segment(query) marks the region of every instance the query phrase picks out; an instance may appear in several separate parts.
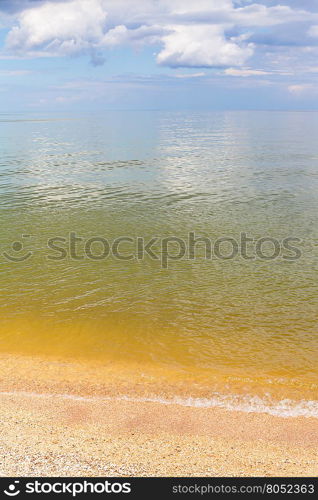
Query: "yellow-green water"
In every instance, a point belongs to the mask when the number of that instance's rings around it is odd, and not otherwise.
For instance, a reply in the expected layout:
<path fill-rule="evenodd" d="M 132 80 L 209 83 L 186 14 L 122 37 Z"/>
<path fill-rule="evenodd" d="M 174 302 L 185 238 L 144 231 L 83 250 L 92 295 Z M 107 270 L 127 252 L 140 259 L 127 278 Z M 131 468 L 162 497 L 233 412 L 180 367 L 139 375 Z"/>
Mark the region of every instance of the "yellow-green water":
<path fill-rule="evenodd" d="M 317 227 L 318 193 L 318 113 L 249 112 L 223 113 L 106 112 L 96 116 L 0 116 L 1 151 L 0 166 L 0 202 L 1 248 L 0 271 L 1 301 L 0 345 L 3 351 L 81 358 L 103 362 L 118 360 L 143 366 L 163 367 L 204 384 L 205 392 L 233 394 L 269 395 L 275 399 L 317 400 L 318 348 Z M 239 242 L 242 232 L 253 238 L 270 237 L 280 242 L 289 237 L 298 238 L 299 259 L 290 260 L 294 253 L 283 249 L 276 259 L 245 258 L 239 253 L 234 259 L 205 258 L 203 244 L 196 245 L 195 258 L 189 258 L 188 245 L 183 259 L 173 260 L 179 250 L 178 243 L 169 243 L 170 261 L 162 266 L 161 238 L 176 237 L 186 240 L 192 231 L 198 237 L 208 237 L 213 242 L 222 237 L 233 238 Z M 120 244 L 120 257 L 99 258 L 104 248 L 100 242 L 92 243 L 90 255 L 84 248 L 88 240 L 95 237 L 104 238 L 111 244 L 118 237 L 132 238 Z M 159 260 L 138 254 L 137 237 L 148 241 L 153 237 L 159 238 L 153 247 Z M 70 245 L 72 232 L 81 238 L 75 250 Z M 52 237 L 61 250 L 49 248 L 47 243 Z M 271 245 L 264 244 L 265 256 L 271 256 Z M 248 245 L 248 256 L 254 255 L 252 245 Z M 224 255 L 232 250 L 224 244 Z"/>

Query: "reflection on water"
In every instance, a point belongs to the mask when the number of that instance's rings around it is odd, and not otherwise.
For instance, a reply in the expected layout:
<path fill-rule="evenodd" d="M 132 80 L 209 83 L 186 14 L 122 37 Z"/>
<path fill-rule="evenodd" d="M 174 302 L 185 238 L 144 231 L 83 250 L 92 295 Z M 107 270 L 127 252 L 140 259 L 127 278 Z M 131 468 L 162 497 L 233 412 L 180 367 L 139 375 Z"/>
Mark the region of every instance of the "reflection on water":
<path fill-rule="evenodd" d="M 24 241 L 24 251 L 33 251 L 33 257 L 19 264 L 0 257 L 1 317 L 0 334 L 2 349 L 8 351 L 43 352 L 103 359 L 122 359 L 168 366 L 183 371 L 201 373 L 210 381 L 218 376 L 238 380 L 280 380 L 286 391 L 297 386 L 314 398 L 318 368 L 317 295 L 318 191 L 318 113 L 242 112 L 173 113 L 155 112 L 107 112 L 100 116 L 46 117 L 1 116 L 0 199 L 1 251 L 14 252 L 10 246 L 16 241 Z M 162 269 L 159 263 L 147 257 L 143 260 L 95 260 L 81 259 L 47 260 L 45 252 L 48 237 L 68 237 L 70 231 L 85 239 L 98 235 L 113 240 L 117 237 L 186 236 L 190 232 L 215 239 L 224 236 L 238 238 L 242 231 L 255 238 L 270 236 L 280 240 L 289 236 L 302 238 L 302 256 L 298 261 L 246 259 L 223 260 L 185 259 L 170 262 L 168 269 Z"/>

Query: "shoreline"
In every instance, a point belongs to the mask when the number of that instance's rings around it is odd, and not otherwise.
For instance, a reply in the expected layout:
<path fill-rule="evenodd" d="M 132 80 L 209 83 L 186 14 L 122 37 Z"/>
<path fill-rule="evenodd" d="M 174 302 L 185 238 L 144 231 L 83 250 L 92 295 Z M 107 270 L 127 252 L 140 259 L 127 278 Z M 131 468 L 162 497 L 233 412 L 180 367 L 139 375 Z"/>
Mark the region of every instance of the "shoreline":
<path fill-rule="evenodd" d="M 0 355 L 0 422 L 0 472 L 2 476 L 108 476 L 296 476 L 316 476 L 318 465 L 318 419 L 309 417 L 281 417 L 264 413 L 246 412 L 214 407 L 185 406 L 172 402 L 165 404 L 159 401 L 149 401 L 135 400 L 132 391 L 125 400 L 119 392 L 129 387 L 124 371 L 121 384 L 111 378 L 111 373 L 116 371 L 115 367 L 107 367 L 108 379 L 100 366 L 87 366 L 83 363 L 65 363 L 33 357 Z M 140 380 L 130 381 L 140 392 L 142 384 L 142 375 Z"/>

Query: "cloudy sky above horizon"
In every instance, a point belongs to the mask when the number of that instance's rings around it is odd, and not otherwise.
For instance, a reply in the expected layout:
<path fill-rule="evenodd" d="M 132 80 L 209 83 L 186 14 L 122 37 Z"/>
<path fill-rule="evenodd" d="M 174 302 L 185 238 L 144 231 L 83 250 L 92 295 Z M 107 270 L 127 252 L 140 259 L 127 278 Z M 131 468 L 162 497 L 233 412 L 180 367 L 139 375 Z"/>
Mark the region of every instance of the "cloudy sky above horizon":
<path fill-rule="evenodd" d="M 2 112 L 64 110 L 134 109 L 318 109 L 318 0 L 172 0 L 0 0 L 0 91 Z"/>

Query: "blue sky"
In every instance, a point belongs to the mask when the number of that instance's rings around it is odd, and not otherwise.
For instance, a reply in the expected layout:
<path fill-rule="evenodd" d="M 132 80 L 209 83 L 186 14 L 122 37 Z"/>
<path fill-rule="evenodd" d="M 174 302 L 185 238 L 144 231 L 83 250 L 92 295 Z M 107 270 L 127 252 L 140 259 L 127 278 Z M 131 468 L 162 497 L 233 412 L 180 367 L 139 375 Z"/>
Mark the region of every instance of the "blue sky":
<path fill-rule="evenodd" d="M 0 0 L 0 112 L 38 112 L 67 110 L 82 111 L 112 109 L 318 109 L 318 0 L 163 0 Z"/>

